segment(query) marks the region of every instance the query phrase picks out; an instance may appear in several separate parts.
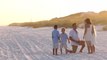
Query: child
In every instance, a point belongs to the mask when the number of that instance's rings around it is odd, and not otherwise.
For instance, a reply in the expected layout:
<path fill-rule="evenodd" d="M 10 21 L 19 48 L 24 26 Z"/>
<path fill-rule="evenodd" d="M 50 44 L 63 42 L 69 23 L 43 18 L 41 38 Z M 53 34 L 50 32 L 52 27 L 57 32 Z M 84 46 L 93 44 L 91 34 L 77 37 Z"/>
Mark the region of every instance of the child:
<path fill-rule="evenodd" d="M 58 28 L 57 25 L 54 25 L 54 30 L 52 31 L 52 35 L 53 47 L 53 55 L 57 55 L 58 45 L 59 35 L 59 31 L 56 29 Z"/>
<path fill-rule="evenodd" d="M 65 28 L 62 28 L 61 31 L 62 33 L 60 35 L 61 42 L 60 49 L 61 55 L 62 53 L 62 48 L 64 47 L 65 48 L 65 52 L 67 55 L 67 41 L 68 37 L 66 33 L 65 32 Z"/>

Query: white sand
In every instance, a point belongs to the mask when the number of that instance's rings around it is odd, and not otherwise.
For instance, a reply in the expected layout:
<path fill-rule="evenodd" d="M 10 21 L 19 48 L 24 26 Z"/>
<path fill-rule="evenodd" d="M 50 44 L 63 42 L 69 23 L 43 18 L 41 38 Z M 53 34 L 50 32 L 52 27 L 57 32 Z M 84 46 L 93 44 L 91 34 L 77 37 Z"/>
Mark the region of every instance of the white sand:
<path fill-rule="evenodd" d="M 60 55 L 60 52 L 58 56 L 53 56 L 52 53 L 52 47 L 51 32 L 54 29 L 50 28 L 38 28 L 36 29 L 24 27 L 0 27 L 0 60 L 107 60 L 107 32 L 105 31 L 103 31 L 97 32 L 98 36 L 97 34 L 96 45 L 96 53 L 92 54 L 87 54 L 87 48 L 84 49 L 83 53 L 78 53 L 78 52 L 75 54 L 67 54 L 67 55 L 63 53 L 64 54 Z M 78 29 L 80 38 L 82 38 L 83 34 L 83 30 L 82 29 Z M 70 30 L 71 29 L 67 29 L 67 34 Z"/>

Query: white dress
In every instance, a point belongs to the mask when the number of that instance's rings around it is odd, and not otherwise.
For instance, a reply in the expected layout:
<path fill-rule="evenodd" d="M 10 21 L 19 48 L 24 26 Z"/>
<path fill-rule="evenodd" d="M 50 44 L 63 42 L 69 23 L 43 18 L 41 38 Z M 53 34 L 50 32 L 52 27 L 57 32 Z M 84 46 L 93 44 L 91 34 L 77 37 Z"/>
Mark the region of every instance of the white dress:
<path fill-rule="evenodd" d="M 92 29 L 93 25 L 89 25 L 91 26 L 88 28 L 87 27 L 87 31 L 84 37 L 84 38 L 86 41 L 90 41 L 92 46 L 93 45 L 95 44 L 95 38 L 94 34 L 96 33 L 92 34 Z"/>

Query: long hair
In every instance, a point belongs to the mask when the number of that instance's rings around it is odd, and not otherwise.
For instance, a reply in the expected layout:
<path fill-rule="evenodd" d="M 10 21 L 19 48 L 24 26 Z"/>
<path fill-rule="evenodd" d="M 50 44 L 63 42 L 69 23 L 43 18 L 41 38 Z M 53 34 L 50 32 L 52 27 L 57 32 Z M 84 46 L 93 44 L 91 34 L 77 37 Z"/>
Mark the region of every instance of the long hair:
<path fill-rule="evenodd" d="M 89 18 L 87 18 L 86 20 L 85 18 L 85 23 L 90 24 L 92 24 Z"/>

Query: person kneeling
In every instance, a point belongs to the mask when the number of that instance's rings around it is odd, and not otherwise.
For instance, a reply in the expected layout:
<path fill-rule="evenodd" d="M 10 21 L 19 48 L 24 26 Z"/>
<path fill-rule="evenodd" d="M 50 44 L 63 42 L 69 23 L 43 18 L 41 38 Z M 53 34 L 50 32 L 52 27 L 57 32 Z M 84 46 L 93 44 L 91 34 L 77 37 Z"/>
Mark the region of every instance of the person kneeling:
<path fill-rule="evenodd" d="M 70 41 L 71 39 L 72 51 L 74 53 L 76 53 L 78 46 L 78 45 L 82 45 L 82 46 L 79 52 L 82 52 L 85 46 L 85 41 L 80 40 L 78 35 L 78 31 L 76 30 L 77 28 L 77 26 L 75 22 L 72 26 L 74 28 L 70 31 L 69 36 Z"/>

